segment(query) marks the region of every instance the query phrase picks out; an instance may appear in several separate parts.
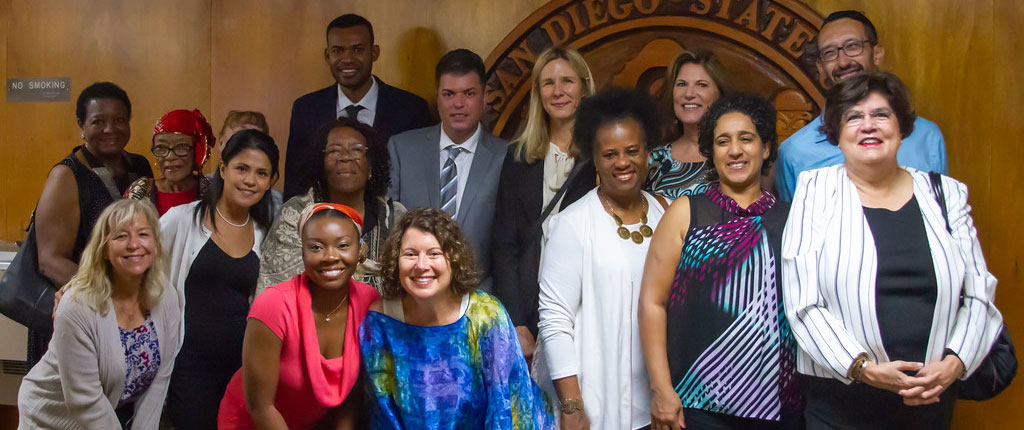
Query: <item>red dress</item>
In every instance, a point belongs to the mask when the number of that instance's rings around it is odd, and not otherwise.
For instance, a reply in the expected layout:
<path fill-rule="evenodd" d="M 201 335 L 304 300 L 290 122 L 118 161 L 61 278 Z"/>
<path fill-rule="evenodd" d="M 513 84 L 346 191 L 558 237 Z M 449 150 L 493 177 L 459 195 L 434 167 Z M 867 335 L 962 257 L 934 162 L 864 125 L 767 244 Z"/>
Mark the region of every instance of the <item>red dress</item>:
<path fill-rule="evenodd" d="M 364 283 L 350 279 L 347 324 L 342 356 L 332 359 L 325 359 L 320 352 L 311 306 L 311 298 L 308 288 L 308 280 L 303 273 L 289 280 L 270 287 L 256 298 L 248 316 L 263 322 L 282 342 L 278 383 L 274 404 L 291 429 L 309 428 L 319 420 L 328 409 L 340 405 L 352 390 L 360 370 L 360 353 L 358 339 L 359 327 L 370 306 L 378 297 L 377 290 Z M 218 429 L 251 429 L 255 427 L 245 403 L 240 369 L 231 379 L 220 406 L 218 420 Z"/>

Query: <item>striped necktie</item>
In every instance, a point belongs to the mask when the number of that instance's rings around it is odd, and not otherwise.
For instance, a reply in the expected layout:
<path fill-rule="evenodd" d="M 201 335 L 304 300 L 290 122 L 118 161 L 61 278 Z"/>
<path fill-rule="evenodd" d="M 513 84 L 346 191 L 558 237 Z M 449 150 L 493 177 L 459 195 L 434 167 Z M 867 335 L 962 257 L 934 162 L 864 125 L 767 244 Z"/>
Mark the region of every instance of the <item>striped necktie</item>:
<path fill-rule="evenodd" d="M 448 156 L 441 171 L 440 181 L 441 185 L 440 195 L 442 204 L 441 209 L 447 212 L 454 217 L 456 216 L 457 206 L 457 196 L 458 178 L 455 160 L 460 153 L 462 148 L 456 145 L 452 145 L 447 148 Z"/>

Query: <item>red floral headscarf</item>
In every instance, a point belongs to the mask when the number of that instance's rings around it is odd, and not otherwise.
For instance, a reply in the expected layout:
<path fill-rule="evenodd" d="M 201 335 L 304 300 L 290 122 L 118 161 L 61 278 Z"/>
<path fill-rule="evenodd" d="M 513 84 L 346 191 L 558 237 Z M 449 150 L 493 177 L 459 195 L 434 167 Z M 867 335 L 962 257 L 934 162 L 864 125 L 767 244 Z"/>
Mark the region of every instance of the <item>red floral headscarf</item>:
<path fill-rule="evenodd" d="M 202 167 L 209 156 L 210 150 L 215 145 L 215 140 L 211 126 L 198 109 L 192 111 L 181 109 L 169 112 L 159 119 L 155 125 L 153 133 L 154 137 L 162 133 L 174 133 L 192 136 L 195 152 L 195 168 L 201 171 Z"/>

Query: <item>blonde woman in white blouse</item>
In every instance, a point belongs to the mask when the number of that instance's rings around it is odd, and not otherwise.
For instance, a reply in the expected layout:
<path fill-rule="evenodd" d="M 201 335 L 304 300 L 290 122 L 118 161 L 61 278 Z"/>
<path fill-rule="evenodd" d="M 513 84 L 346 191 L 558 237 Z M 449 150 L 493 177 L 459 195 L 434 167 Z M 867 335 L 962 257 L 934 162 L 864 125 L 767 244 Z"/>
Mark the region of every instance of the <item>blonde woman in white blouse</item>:
<path fill-rule="evenodd" d="M 538 269 L 540 257 L 541 224 L 545 207 L 552 203 L 551 215 L 574 202 L 595 186 L 593 167 L 588 164 L 569 182 L 568 177 L 576 164 L 579 150 L 571 138 L 577 109 L 581 100 L 595 92 L 591 71 L 582 56 L 572 48 L 552 47 L 542 52 L 534 64 L 529 106 L 525 125 L 506 155 L 499 181 L 491 246 L 493 287 L 495 295 L 504 303 L 513 321 L 525 356 L 529 359 L 533 356 L 538 316 Z M 563 186 L 567 191 L 555 202 L 555 196 Z"/>
<path fill-rule="evenodd" d="M 637 307 L 645 259 L 653 231 L 664 213 L 665 201 L 642 190 L 646 177 L 649 151 L 660 143 L 659 126 L 653 102 L 634 90 L 610 90 L 584 100 L 578 112 L 574 140 L 583 154 L 593 158 L 600 185 L 551 219 L 540 266 L 539 335 L 545 366 L 558 397 L 562 429 L 638 429 L 650 424 L 650 389 L 638 331 Z"/>
<path fill-rule="evenodd" d="M 905 86 L 892 74 L 873 72 L 844 80 L 828 91 L 823 130 L 829 141 L 843 152 L 845 164 L 801 173 L 783 238 L 783 292 L 786 314 L 800 347 L 796 369 L 803 374 L 807 404 L 805 412 L 808 428 L 949 428 L 955 397 L 955 382 L 970 375 L 982 361 L 1001 328 L 1002 317 L 993 304 L 996 279 L 988 272 L 969 210 L 966 185 L 941 176 L 945 197 L 941 207 L 932 191 L 928 173 L 897 165 L 897 153 L 902 139 L 911 133 L 915 118 Z"/>

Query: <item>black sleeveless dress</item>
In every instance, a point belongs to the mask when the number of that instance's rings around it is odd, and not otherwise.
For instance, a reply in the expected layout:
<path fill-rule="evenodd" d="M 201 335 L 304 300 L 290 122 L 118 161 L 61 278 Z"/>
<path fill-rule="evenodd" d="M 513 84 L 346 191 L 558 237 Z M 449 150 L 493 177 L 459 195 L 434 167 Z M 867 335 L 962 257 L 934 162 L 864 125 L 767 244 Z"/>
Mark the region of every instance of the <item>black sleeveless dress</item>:
<path fill-rule="evenodd" d="M 184 284 L 185 294 L 185 327 L 182 347 L 177 356 L 168 391 L 168 410 L 176 429 L 216 429 L 219 406 L 230 379 L 241 366 L 242 345 L 250 306 L 249 299 L 256 286 L 260 262 L 254 251 L 238 259 L 227 254 L 210 238 L 195 257 Z"/>
<path fill-rule="evenodd" d="M 71 260 L 77 264 L 97 220 L 104 209 L 115 201 L 101 179 L 91 168 L 103 167 L 101 162 L 80 145 L 73 149 L 71 153 L 54 166 L 64 165 L 72 171 L 77 185 L 79 209 L 79 227 L 77 232 Z M 141 177 L 152 177 L 153 173 L 146 158 L 138 154 L 124 152 L 129 173 L 122 177 L 115 177 L 114 182 L 121 196 L 131 183 Z M 29 369 L 41 359 L 46 350 L 52 334 L 52 329 L 45 332 L 29 330 L 28 335 L 27 361 Z M 77 156 L 79 151 L 87 163 L 83 163 Z"/>

